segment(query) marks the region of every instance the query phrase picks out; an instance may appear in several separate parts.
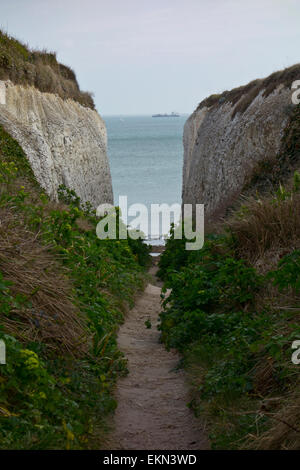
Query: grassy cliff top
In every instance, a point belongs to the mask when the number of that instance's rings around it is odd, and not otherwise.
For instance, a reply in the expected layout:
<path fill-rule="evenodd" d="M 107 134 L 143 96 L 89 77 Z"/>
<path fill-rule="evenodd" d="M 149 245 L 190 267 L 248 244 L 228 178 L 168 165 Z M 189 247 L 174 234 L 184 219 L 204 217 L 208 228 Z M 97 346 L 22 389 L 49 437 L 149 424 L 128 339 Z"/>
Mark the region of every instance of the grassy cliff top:
<path fill-rule="evenodd" d="M 233 118 L 237 112 L 243 113 L 248 107 L 259 93 L 260 91 L 264 90 L 263 96 L 268 97 L 280 84 L 286 87 L 290 87 L 293 81 L 299 79 L 300 73 L 300 64 L 295 64 L 295 65 L 273 73 L 266 78 L 253 80 L 246 85 L 241 86 L 228 91 L 227 90 L 220 94 L 214 94 L 209 96 L 199 103 L 197 110 L 198 110 L 204 107 L 210 107 L 228 102 L 235 106 L 232 116 Z M 243 97 L 243 100 L 239 100 Z"/>
<path fill-rule="evenodd" d="M 94 109 L 95 107 L 91 93 L 81 91 L 78 84 L 75 74 L 72 69 L 62 64 L 57 61 L 56 54 L 52 52 L 31 50 L 28 46 L 24 44 L 0 30 L 0 80 L 10 79 L 13 83 L 34 86 L 42 92 L 47 92 L 54 93 L 65 99 L 70 98 L 89 108 Z"/>

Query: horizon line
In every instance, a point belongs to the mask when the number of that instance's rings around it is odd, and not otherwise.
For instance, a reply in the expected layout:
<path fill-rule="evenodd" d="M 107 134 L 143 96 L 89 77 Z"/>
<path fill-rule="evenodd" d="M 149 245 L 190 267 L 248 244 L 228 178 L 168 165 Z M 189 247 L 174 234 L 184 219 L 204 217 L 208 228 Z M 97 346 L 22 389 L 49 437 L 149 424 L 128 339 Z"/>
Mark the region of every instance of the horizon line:
<path fill-rule="evenodd" d="M 110 117 L 118 116 L 116 117 L 123 116 L 151 116 L 151 118 L 153 114 L 158 114 L 156 113 L 128 113 L 130 114 L 122 113 L 107 113 L 99 111 L 99 113 L 103 116 L 112 116 Z M 193 114 L 191 113 L 193 112 L 178 112 L 178 113 L 180 116 Z M 162 114 L 164 114 L 163 112 Z M 169 114 L 168 112 L 167 114 Z"/>

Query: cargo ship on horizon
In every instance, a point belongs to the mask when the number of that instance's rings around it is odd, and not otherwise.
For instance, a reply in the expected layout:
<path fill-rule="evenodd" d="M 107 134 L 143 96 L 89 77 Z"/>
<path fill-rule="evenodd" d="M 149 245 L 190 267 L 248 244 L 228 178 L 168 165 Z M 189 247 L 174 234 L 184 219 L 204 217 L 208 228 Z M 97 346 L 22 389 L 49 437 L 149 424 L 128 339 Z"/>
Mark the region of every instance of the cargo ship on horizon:
<path fill-rule="evenodd" d="M 162 114 L 155 114 L 151 116 L 155 118 L 158 117 L 180 117 L 180 115 L 178 113 L 174 112 L 170 113 L 172 114 L 166 114 L 168 113 Z"/>

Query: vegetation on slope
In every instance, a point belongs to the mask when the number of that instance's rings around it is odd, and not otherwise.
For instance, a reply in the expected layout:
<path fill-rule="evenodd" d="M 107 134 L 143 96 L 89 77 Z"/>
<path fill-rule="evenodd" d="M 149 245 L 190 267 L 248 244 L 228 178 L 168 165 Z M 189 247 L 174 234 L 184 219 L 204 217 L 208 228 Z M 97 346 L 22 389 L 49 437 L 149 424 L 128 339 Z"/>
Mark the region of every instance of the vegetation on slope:
<path fill-rule="evenodd" d="M 94 109 L 94 104 L 92 96 L 89 92 L 85 92 L 81 91 L 77 82 L 75 74 L 72 69 L 58 62 L 55 53 L 51 52 L 30 50 L 29 47 L 0 30 L 0 80 L 5 80 L 10 79 L 14 84 L 31 85 L 43 92 L 55 93 L 64 99 L 70 98 L 89 108 Z"/>
<path fill-rule="evenodd" d="M 211 426 L 211 436 L 213 447 L 219 449 L 252 447 L 257 448 L 299 448 L 300 412 L 299 389 L 299 367 L 291 362 L 292 342 L 300 339 L 300 209 L 299 174 L 296 174 L 294 191 L 288 192 L 282 191 L 268 200 L 249 201 L 227 226 L 225 233 L 208 235 L 203 249 L 197 252 L 186 252 L 182 256 L 183 244 L 172 238 L 167 243 L 166 251 L 162 254 L 160 274 L 165 280 L 165 287 L 171 288 L 172 292 L 164 301 L 160 325 L 162 339 L 168 348 L 176 348 L 183 353 L 185 365 L 192 381 L 192 398 L 190 404 L 198 415 L 206 416 Z M 181 266 L 176 265 L 181 256 Z"/>
<path fill-rule="evenodd" d="M 172 234 L 161 257 L 159 274 L 165 281 L 165 288 L 171 288 L 172 292 L 163 302 L 164 309 L 160 318 L 161 337 L 167 348 L 176 348 L 183 353 L 183 362 L 191 381 L 191 406 L 195 412 L 208 420 L 213 449 L 300 449 L 300 421 L 299 365 L 292 363 L 292 342 L 300 339 L 300 194 L 299 153 L 299 108 L 298 106 L 284 138 L 282 151 L 278 158 L 280 163 L 283 158 L 289 160 L 289 168 L 294 170 L 292 181 L 283 186 L 279 180 L 288 176 L 286 162 L 264 195 L 255 194 L 244 199 L 240 207 L 231 212 L 231 216 L 207 235 L 204 247 L 197 252 L 185 251 L 185 240 L 176 240 Z M 274 178 L 274 168 L 271 164 L 264 176 L 264 180 Z"/>
<path fill-rule="evenodd" d="M 244 113 L 259 93 L 263 90 L 263 96 L 266 97 L 270 95 L 279 85 L 283 85 L 285 87 L 290 87 L 293 81 L 298 79 L 300 72 L 300 64 L 295 65 L 273 73 L 269 76 L 263 79 L 256 79 L 243 86 L 235 88 L 229 91 L 225 91 L 220 94 L 214 94 L 205 99 L 198 105 L 197 110 L 198 110 L 204 107 L 208 107 L 217 106 L 226 102 L 231 103 L 234 108 L 232 115 L 232 120 L 238 112 Z"/>
<path fill-rule="evenodd" d="M 4 130 L 0 130 L 0 338 L 6 343 L 7 365 L 0 365 L 0 448 L 27 449 L 98 448 L 103 444 L 106 426 L 105 415 L 116 407 L 112 392 L 117 377 L 126 372 L 126 364 L 116 345 L 116 331 L 128 306 L 132 305 L 137 290 L 144 286 L 144 266 L 148 260 L 148 249 L 138 240 L 101 241 L 97 238 L 95 228 L 98 221 L 88 205 L 83 208 L 74 192 L 61 187 L 62 202 L 58 204 L 51 202 L 36 183 L 29 165 L 21 148 Z"/>

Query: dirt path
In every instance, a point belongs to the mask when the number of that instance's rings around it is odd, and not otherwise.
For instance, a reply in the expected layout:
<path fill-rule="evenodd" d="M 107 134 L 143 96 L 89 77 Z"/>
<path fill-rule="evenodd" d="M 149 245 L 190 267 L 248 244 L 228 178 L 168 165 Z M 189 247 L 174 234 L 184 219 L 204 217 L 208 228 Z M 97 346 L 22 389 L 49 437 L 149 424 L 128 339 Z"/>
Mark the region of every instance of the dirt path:
<path fill-rule="evenodd" d="M 167 352 L 163 345 L 159 343 L 159 333 L 156 327 L 158 315 L 161 309 L 160 304 L 160 287 L 149 284 L 144 293 L 137 301 L 135 306 L 129 313 L 119 333 L 119 346 L 128 360 L 129 373 L 127 377 L 120 379 L 117 392 L 118 407 L 115 416 L 115 425 L 111 445 L 114 449 L 179 450 L 208 449 L 204 430 L 187 407 L 188 393 L 185 383 L 184 372 L 175 370 L 179 360 L 179 356 L 173 352 Z M 152 329 L 146 329 L 145 320 L 151 320 Z"/>

